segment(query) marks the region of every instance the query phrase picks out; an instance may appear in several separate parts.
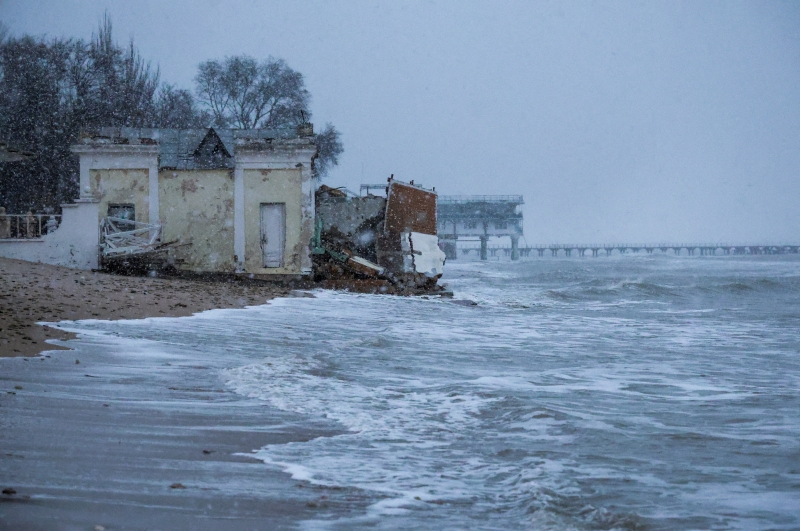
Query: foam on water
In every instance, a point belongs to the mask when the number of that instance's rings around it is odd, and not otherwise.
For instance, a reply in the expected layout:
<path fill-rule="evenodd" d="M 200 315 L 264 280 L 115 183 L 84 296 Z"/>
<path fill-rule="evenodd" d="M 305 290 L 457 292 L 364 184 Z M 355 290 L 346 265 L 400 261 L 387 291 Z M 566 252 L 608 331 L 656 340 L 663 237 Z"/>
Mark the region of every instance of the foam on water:
<path fill-rule="evenodd" d="M 706 529 L 797 529 L 800 525 L 800 336 L 800 261 L 797 257 L 723 258 L 626 257 L 612 260 L 534 260 L 516 263 L 448 264 L 448 281 L 458 297 L 476 300 L 479 306 L 460 306 L 444 300 L 316 292 L 316 298 L 277 299 L 266 306 L 211 312 L 188 318 L 109 323 L 83 322 L 67 325 L 73 330 L 119 334 L 113 341 L 134 339 L 163 355 L 186 356 L 217 370 L 230 390 L 306 419 L 327 419 L 345 429 L 341 435 L 254 449 L 253 456 L 301 481 L 343 489 L 370 504 L 364 515 L 331 509 L 305 525 L 308 529 L 373 527 L 405 529 Z"/>

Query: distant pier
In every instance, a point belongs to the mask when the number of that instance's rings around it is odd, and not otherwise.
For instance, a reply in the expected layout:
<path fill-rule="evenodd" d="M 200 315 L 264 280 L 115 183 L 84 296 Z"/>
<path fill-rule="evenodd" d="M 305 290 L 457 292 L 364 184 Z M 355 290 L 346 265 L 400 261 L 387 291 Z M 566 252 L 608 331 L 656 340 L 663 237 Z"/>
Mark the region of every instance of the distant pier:
<path fill-rule="evenodd" d="M 439 196 L 437 203 L 437 224 L 440 246 L 450 260 L 456 258 L 458 253 L 458 242 L 460 238 L 477 238 L 480 243 L 477 251 L 483 261 L 488 258 L 490 252 L 488 242 L 491 237 L 508 237 L 511 243 L 507 253 L 513 261 L 520 258 L 519 240 L 523 235 L 523 217 L 520 207 L 524 204 L 523 195 L 471 195 L 469 196 Z M 499 251 L 495 250 L 493 256 Z"/>
<path fill-rule="evenodd" d="M 513 256 L 515 252 L 524 257 L 535 256 L 541 257 L 548 255 L 553 257 L 560 256 L 566 257 L 603 256 L 610 256 L 614 254 L 633 254 L 641 252 L 646 254 L 661 253 L 671 253 L 677 255 L 684 253 L 690 256 L 698 255 L 702 256 L 719 254 L 726 255 L 765 255 L 796 254 L 800 253 L 800 244 L 737 244 L 715 243 L 682 244 L 663 243 L 659 244 L 556 244 L 521 246 L 514 248 L 510 246 L 495 245 L 468 247 L 461 247 L 457 249 L 458 254 L 467 255 L 473 252 L 480 255 L 482 260 L 490 256 Z"/>
<path fill-rule="evenodd" d="M 800 244 L 728 243 L 674 243 L 640 244 L 619 243 L 609 244 L 574 244 L 520 245 L 520 240 L 523 236 L 523 216 L 521 208 L 524 203 L 522 195 L 471 195 L 467 196 L 439 196 L 437 206 L 437 222 L 439 245 L 449 259 L 455 259 L 460 255 L 468 255 L 474 252 L 483 260 L 498 256 L 507 256 L 512 260 L 533 256 L 593 257 L 654 252 L 703 256 L 720 254 L 727 255 L 771 255 L 800 253 Z M 499 238 L 508 237 L 511 245 L 489 245 L 490 238 Z M 386 185 L 362 185 L 362 192 L 371 188 L 380 188 Z M 479 244 L 475 246 L 458 245 L 471 241 Z"/>

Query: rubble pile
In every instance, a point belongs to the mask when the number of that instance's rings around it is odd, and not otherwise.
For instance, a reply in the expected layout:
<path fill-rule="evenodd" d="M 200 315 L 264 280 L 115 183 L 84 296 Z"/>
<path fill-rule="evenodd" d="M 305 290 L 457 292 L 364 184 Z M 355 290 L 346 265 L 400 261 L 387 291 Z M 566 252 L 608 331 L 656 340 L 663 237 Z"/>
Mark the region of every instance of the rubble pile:
<path fill-rule="evenodd" d="M 312 247 L 315 280 L 343 289 L 351 287 L 361 290 L 366 286 L 372 286 L 376 292 L 408 294 L 435 293 L 445 290 L 438 282 L 442 275 L 445 257 L 438 245 L 436 217 L 436 193 L 411 184 L 390 179 L 386 188 L 386 197 L 369 194 L 361 197 L 322 184 L 316 192 L 316 231 Z"/>

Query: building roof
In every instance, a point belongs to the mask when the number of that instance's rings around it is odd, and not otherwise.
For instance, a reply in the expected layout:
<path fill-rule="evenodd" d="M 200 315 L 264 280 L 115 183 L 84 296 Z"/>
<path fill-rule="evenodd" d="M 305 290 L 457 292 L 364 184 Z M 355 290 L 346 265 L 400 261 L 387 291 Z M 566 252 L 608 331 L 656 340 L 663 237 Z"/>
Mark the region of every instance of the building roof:
<path fill-rule="evenodd" d="M 236 145 L 242 141 L 253 141 L 269 144 L 276 140 L 286 140 L 297 139 L 301 137 L 296 131 L 282 131 L 267 129 L 228 129 L 224 128 L 178 129 L 103 127 L 98 133 L 84 138 L 83 143 L 105 142 L 116 144 L 141 145 L 158 145 L 159 168 L 181 170 L 234 168 L 233 156 Z"/>

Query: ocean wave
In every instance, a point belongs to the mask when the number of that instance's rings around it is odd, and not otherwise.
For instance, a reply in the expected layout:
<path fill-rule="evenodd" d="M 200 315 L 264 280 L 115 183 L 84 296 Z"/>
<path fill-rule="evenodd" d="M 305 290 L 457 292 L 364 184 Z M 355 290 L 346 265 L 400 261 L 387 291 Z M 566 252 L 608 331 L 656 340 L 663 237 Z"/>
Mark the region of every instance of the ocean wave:
<path fill-rule="evenodd" d="M 318 527 L 404 529 L 598 529 L 797 528 L 800 512 L 793 502 L 794 463 L 800 426 L 798 340 L 800 261 L 770 276 L 760 262 L 681 260 L 622 260 L 611 261 L 499 263 L 463 268 L 453 283 L 457 296 L 479 302 L 472 308 L 441 300 L 317 292 L 317 298 L 278 299 L 265 306 L 150 322 L 67 323 L 77 331 L 120 331 L 122 338 L 82 334 L 81 346 L 96 342 L 104 355 L 124 352 L 135 362 L 163 362 L 208 367 L 234 392 L 253 399 L 239 401 L 242 407 L 265 405 L 291 413 L 286 431 L 313 421 L 338 428 L 335 435 L 266 446 L 249 454 L 301 481 L 343 492 L 341 505 L 319 511 Z M 141 349 L 126 342 L 131 336 L 143 341 Z"/>
<path fill-rule="evenodd" d="M 691 288 L 714 293 L 728 293 L 736 295 L 745 294 L 752 292 L 771 292 L 789 290 L 800 290 L 800 279 L 792 278 L 782 279 L 778 280 L 766 278 L 739 278 L 735 279 L 708 279 L 705 283 L 692 285 Z"/>
<path fill-rule="evenodd" d="M 675 296 L 675 288 L 642 280 L 592 280 L 581 284 L 554 289 L 544 290 L 545 295 L 555 300 L 570 301 L 607 300 L 611 298 L 624 297 L 638 299 L 657 299 Z"/>

